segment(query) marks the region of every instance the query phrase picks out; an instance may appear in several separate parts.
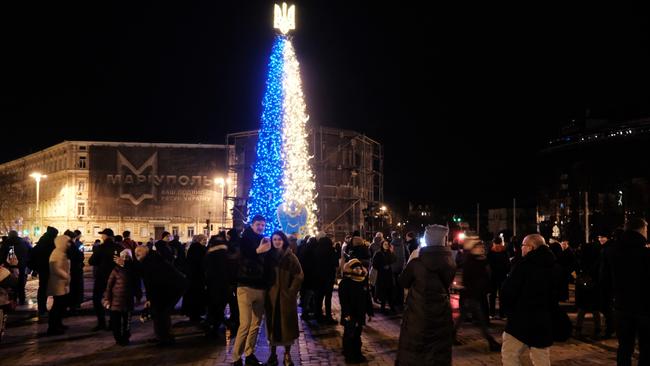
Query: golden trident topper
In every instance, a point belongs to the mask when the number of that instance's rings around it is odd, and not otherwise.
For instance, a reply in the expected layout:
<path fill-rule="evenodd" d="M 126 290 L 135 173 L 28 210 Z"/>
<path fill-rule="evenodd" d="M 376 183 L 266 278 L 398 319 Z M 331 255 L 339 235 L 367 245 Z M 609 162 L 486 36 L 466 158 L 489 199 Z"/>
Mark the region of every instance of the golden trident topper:
<path fill-rule="evenodd" d="M 286 35 L 289 31 L 295 29 L 295 5 L 288 6 L 287 3 L 282 3 L 282 6 L 275 4 L 274 13 L 274 28 L 278 29 L 281 33 Z"/>

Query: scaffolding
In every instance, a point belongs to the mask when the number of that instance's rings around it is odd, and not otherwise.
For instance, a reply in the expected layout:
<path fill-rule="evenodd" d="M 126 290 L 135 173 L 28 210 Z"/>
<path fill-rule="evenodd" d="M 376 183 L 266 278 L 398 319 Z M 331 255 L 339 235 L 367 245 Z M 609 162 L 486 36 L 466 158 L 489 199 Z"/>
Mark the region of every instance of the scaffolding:
<path fill-rule="evenodd" d="M 315 127 L 309 130 L 309 147 L 312 154 L 312 165 L 316 179 L 317 194 L 316 199 L 319 230 L 333 234 L 336 239 L 340 239 L 356 229 L 367 235 L 375 229 L 372 220 L 367 220 L 367 211 L 378 208 L 383 201 L 383 150 L 380 143 L 363 134 L 353 131 L 323 127 Z M 238 182 L 236 192 L 225 199 L 232 201 L 234 227 L 241 227 L 246 220 L 248 192 L 252 181 L 258 130 L 229 134 L 226 138 L 226 144 L 231 146 L 228 162 L 229 176 Z"/>

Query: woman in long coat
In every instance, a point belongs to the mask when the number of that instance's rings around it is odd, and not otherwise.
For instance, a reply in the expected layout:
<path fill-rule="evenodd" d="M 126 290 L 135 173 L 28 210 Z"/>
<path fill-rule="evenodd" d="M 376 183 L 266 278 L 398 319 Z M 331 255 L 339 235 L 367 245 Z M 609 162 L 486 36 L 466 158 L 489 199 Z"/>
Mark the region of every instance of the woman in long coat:
<path fill-rule="evenodd" d="M 377 279 L 375 285 L 375 294 L 381 305 L 381 311 L 385 312 L 386 301 L 388 302 L 390 310 L 394 312 L 394 303 L 393 299 L 394 287 L 391 265 L 395 262 L 395 257 L 389 248 L 391 247 L 388 241 L 384 241 L 380 251 L 376 252 L 373 258 L 372 263 L 373 268 L 377 271 Z"/>
<path fill-rule="evenodd" d="M 440 366 L 452 366 L 452 350 L 453 328 L 452 313 L 449 300 L 449 288 L 455 275 L 455 266 L 450 248 L 445 246 L 444 236 L 449 232 L 445 226 L 432 225 L 427 227 L 425 236 L 428 246 L 420 249 L 418 257 L 410 261 L 399 278 L 400 285 L 409 290 L 400 331 L 397 359 L 399 366 L 431 365 Z M 441 240 L 433 240 L 439 236 Z"/>
<path fill-rule="evenodd" d="M 276 346 L 285 346 L 284 365 L 293 365 L 290 355 L 291 346 L 299 336 L 297 305 L 297 295 L 304 278 L 303 272 L 298 259 L 291 251 L 289 241 L 284 233 L 277 231 L 272 236 L 273 249 L 267 256 L 267 265 L 274 274 L 274 281 L 268 291 L 265 306 L 266 313 L 267 337 L 271 345 L 271 354 L 266 364 L 270 366 L 278 365 Z"/>
<path fill-rule="evenodd" d="M 203 265 L 204 259 L 207 252 L 206 244 L 208 239 L 204 234 L 195 235 L 187 253 L 187 267 L 185 272 L 188 276 L 189 283 L 189 287 L 183 298 L 183 302 L 182 311 L 194 322 L 198 322 L 205 313 L 206 307 L 206 284 Z"/>

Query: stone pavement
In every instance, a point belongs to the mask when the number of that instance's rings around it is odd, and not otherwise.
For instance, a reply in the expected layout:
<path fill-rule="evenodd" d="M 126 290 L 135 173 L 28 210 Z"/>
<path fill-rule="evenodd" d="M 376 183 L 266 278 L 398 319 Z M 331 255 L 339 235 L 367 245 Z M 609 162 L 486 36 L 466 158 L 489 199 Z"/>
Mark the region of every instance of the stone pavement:
<path fill-rule="evenodd" d="M 94 333 L 90 329 L 95 325 L 91 301 L 83 303 L 83 315 L 64 319 L 64 323 L 70 327 L 65 336 L 45 337 L 47 324 L 38 321 L 28 305 L 10 317 L 10 325 L 4 340 L 0 347 L 0 365 L 139 365 L 227 365 L 231 359 L 232 344 L 227 334 L 221 338 L 206 338 L 200 328 L 179 315 L 173 316 L 174 330 L 177 337 L 177 344 L 167 348 L 158 348 L 145 342 L 154 336 L 152 322 L 141 324 L 138 316 L 134 316 L 132 322 L 132 345 L 125 347 L 116 346 L 111 333 L 104 331 Z M 341 352 L 342 326 L 321 326 L 300 321 L 300 337 L 291 352 L 295 365 L 345 365 Z M 400 316 L 386 316 L 378 314 L 363 330 L 363 351 L 370 361 L 366 365 L 393 365 L 397 348 L 399 333 Z M 616 340 L 583 342 L 572 339 L 566 343 L 554 345 L 551 352 L 552 365 L 615 365 Z M 464 344 L 453 349 L 454 365 L 500 365 L 500 355 L 488 352 L 487 344 L 481 337 L 477 328 L 467 323 L 459 330 L 459 340 Z M 264 362 L 270 353 L 262 328 L 258 342 L 257 357 Z M 500 337 L 504 324 L 500 321 L 494 321 L 491 331 L 495 337 Z M 28 297 L 34 298 L 36 281 L 29 281 Z M 92 279 L 86 282 L 87 299 L 91 296 Z M 336 318 L 339 310 L 336 292 L 333 300 Z M 588 332 L 590 324 L 587 320 L 585 327 Z M 280 361 L 284 351 L 279 349 Z M 531 365 L 525 359 L 523 365 Z"/>

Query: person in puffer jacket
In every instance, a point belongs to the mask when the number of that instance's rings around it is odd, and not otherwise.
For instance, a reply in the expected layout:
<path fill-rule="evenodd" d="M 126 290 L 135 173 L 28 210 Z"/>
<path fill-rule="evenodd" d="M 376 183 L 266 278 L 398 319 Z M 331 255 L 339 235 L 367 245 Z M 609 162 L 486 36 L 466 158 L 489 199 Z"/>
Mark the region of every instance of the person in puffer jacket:
<path fill-rule="evenodd" d="M 366 322 L 366 316 L 368 316 L 368 322 L 374 314 L 370 294 L 368 287 L 367 271 L 360 260 L 354 258 L 345 264 L 344 269 L 344 276 L 339 285 L 339 297 L 341 312 L 341 323 L 344 327 L 343 340 L 343 353 L 347 363 L 360 363 L 368 361 L 361 351 L 362 343 L 361 339 L 362 329 Z"/>
<path fill-rule="evenodd" d="M 118 345 L 125 346 L 129 344 L 130 338 L 130 329 L 131 313 L 134 308 L 134 298 L 137 297 L 139 302 L 142 296 L 141 290 L 137 281 L 137 277 L 133 271 L 133 256 L 130 249 L 125 249 L 120 252 L 120 259 L 109 276 L 106 289 L 103 296 L 103 305 L 110 313 L 110 322 L 115 340 Z"/>
<path fill-rule="evenodd" d="M 68 295 L 70 291 L 71 267 L 71 263 L 68 257 L 67 252 L 71 243 L 71 238 L 66 235 L 61 235 L 56 237 L 54 241 L 55 247 L 50 256 L 49 261 L 49 275 L 47 295 L 54 297 L 54 301 L 49 315 L 47 335 L 62 335 L 67 327 L 63 325 L 62 320 L 67 304 Z"/>

